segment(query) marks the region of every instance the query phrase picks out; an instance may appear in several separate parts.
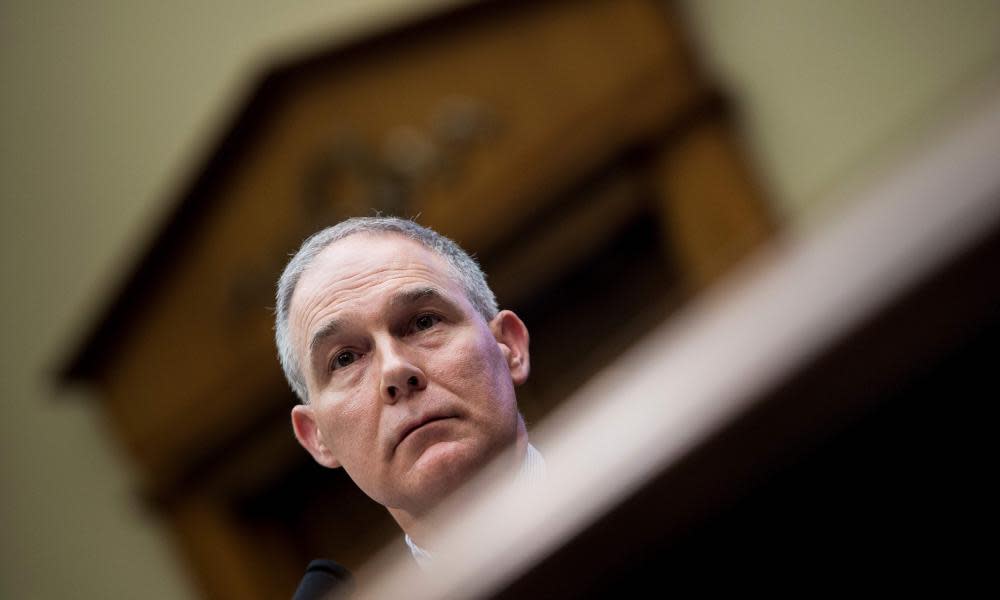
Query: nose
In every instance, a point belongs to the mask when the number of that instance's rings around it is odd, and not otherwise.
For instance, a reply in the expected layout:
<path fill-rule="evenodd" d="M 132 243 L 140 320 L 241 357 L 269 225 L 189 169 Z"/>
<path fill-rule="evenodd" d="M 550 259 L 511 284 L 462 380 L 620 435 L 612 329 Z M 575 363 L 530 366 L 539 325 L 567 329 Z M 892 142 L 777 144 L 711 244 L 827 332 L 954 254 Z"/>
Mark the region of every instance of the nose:
<path fill-rule="evenodd" d="M 426 376 L 421 368 L 397 341 L 393 340 L 385 343 L 380 352 L 381 363 L 380 394 L 385 403 L 391 404 L 418 391 L 425 389 L 427 384 Z"/>

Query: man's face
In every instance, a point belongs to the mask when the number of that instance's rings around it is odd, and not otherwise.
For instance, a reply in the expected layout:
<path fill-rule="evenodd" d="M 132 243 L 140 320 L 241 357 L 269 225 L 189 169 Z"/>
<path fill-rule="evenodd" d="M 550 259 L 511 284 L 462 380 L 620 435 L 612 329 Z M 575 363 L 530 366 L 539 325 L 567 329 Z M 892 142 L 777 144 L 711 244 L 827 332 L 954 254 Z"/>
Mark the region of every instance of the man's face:
<path fill-rule="evenodd" d="M 291 302 L 289 325 L 309 393 L 310 403 L 293 409 L 293 423 L 298 439 L 320 463 L 330 467 L 342 466 L 364 492 L 381 504 L 413 512 L 427 510 L 498 452 L 527 437 L 515 403 L 514 385 L 523 382 L 528 372 L 527 333 L 519 318 L 504 310 L 489 325 L 472 306 L 443 258 L 416 242 L 396 234 L 354 234 L 331 245 L 318 255 L 298 283 Z"/>

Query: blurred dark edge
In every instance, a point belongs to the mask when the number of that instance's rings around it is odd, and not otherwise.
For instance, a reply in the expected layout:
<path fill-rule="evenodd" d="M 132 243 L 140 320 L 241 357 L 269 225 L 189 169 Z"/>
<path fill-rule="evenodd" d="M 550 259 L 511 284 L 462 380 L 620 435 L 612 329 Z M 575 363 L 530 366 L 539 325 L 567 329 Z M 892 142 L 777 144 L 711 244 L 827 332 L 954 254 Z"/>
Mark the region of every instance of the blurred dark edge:
<path fill-rule="evenodd" d="M 495 595 L 501 598 L 546 597 L 607 597 L 695 587 L 704 592 L 736 586 L 769 591 L 802 592 L 841 586 L 857 590 L 873 581 L 896 589 L 933 584 L 946 585 L 953 591 L 975 585 L 966 575 L 986 575 L 986 559 L 976 548 L 988 542 L 986 489 L 995 471 L 987 408 L 1000 397 L 995 364 L 1000 352 L 1000 228 L 995 222 L 988 236 L 826 350 L 816 360 L 761 397 L 755 408 L 700 448 L 644 484 L 643 488 Z"/>

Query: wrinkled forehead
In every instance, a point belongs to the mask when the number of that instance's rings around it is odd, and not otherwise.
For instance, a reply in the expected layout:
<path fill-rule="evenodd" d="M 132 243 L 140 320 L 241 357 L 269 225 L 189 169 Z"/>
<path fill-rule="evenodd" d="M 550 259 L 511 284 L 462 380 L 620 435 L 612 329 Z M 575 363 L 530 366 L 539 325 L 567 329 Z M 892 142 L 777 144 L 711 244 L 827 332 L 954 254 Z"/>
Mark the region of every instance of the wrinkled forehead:
<path fill-rule="evenodd" d="M 416 285 L 422 282 L 438 287 L 464 304 L 469 302 L 454 270 L 446 259 L 424 245 L 401 234 L 386 232 L 371 233 L 359 232 L 332 243 L 318 253 L 299 279 L 291 299 L 290 308 L 290 323 L 294 330 L 304 325 L 305 313 L 311 312 L 318 303 L 333 304 L 354 297 L 363 291 L 366 299 L 375 302 L 406 285 Z"/>
<path fill-rule="evenodd" d="M 358 232 L 330 244 L 321 250 L 304 271 L 296 288 L 296 294 L 302 289 L 319 284 L 326 284 L 342 281 L 349 283 L 354 279 L 383 274 L 389 276 L 399 271 L 411 271 L 415 274 L 438 278 L 460 288 L 457 274 L 446 259 L 420 242 L 395 232 Z"/>

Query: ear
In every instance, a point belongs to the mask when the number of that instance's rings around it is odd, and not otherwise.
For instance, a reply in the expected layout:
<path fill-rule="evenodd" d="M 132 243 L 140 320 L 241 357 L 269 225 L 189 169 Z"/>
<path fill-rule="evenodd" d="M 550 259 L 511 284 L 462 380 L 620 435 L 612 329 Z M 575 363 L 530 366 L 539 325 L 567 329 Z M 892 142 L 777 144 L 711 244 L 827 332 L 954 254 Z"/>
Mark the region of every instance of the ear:
<path fill-rule="evenodd" d="M 341 465 L 323 440 L 322 433 L 319 429 L 312 407 L 307 405 L 297 405 L 292 409 L 291 416 L 292 424 L 295 436 L 301 446 L 309 452 L 317 463 L 329 468 L 337 468 Z"/>
<path fill-rule="evenodd" d="M 490 323 L 490 328 L 505 358 L 515 385 L 522 385 L 527 379 L 530 371 L 529 350 L 529 336 L 527 328 L 521 319 L 514 312 L 507 310 L 503 310 L 498 313 Z"/>

